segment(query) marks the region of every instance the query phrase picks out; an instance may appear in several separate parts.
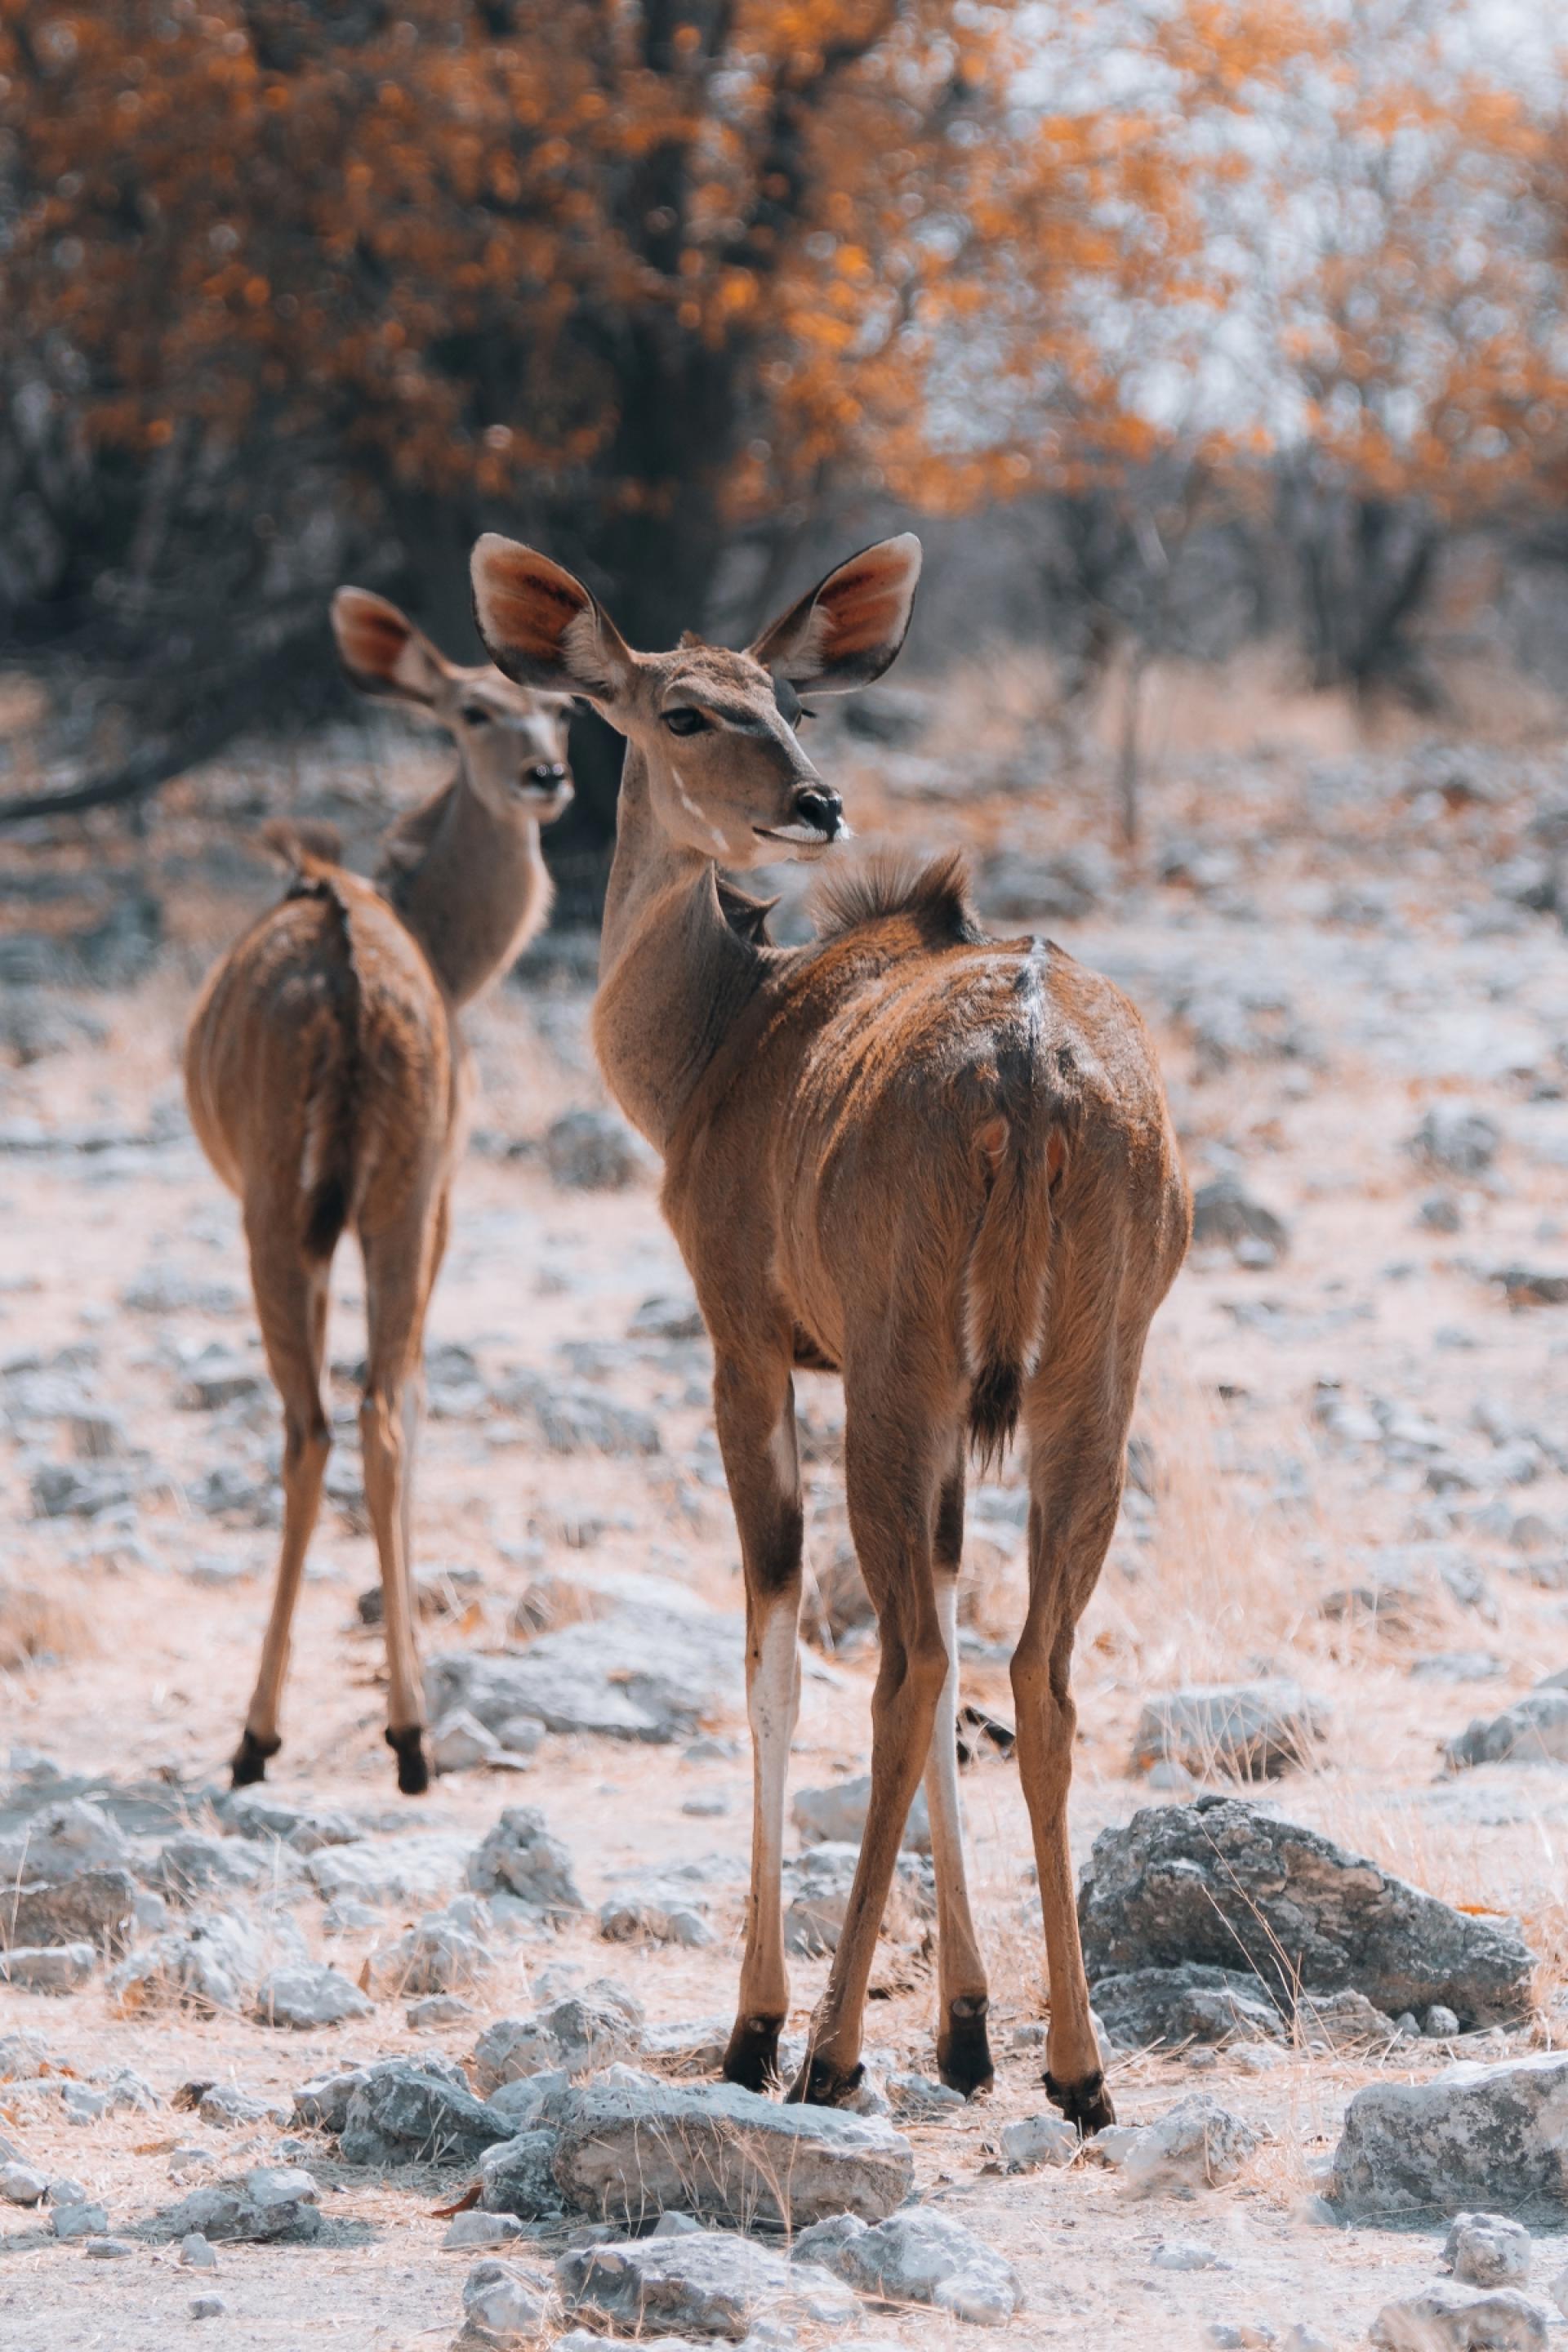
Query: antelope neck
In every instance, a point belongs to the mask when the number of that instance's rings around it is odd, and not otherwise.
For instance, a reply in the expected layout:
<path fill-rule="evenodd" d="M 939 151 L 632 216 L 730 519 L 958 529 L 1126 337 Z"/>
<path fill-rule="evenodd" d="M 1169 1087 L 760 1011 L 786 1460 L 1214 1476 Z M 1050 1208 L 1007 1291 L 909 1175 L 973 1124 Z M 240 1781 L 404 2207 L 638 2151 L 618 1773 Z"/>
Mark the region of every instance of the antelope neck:
<path fill-rule="evenodd" d="M 446 793 L 419 862 L 388 881 L 386 895 L 424 949 L 446 996 L 456 1006 L 470 1002 L 509 963 L 527 919 L 549 887 L 537 820 L 525 813 L 500 820 L 483 804 L 462 768 Z"/>
<path fill-rule="evenodd" d="M 727 921 L 720 905 L 715 861 L 673 842 L 652 815 L 644 754 L 628 742 L 618 803 L 616 837 L 602 934 L 601 975 L 594 1024 L 596 1050 L 606 1080 L 626 1114 L 655 1148 L 665 1151 L 685 1107 L 729 1032 L 764 983 L 778 954 L 741 939 Z"/>

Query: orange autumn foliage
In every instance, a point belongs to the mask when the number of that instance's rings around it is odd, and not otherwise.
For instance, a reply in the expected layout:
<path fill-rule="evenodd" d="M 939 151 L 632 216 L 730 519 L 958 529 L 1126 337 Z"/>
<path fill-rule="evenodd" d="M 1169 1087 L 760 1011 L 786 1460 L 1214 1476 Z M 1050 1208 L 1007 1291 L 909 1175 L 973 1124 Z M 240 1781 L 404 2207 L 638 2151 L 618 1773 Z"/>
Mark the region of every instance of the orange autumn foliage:
<path fill-rule="evenodd" d="M 0 0 L 0 108 L 16 206 L 0 271 L 6 331 L 68 346 L 88 370 L 85 428 L 100 441 L 145 453 L 182 432 L 238 445 L 255 432 L 340 443 L 363 472 L 433 495 L 538 501 L 587 495 L 605 508 L 666 512 L 694 486 L 725 521 L 759 514 L 845 470 L 903 497 L 952 505 L 1062 474 L 1079 446 L 1139 457 L 1151 438 L 1096 343 L 1095 304 L 1180 293 L 1202 257 L 1196 166 L 1167 137 L 1173 113 L 1121 101 L 1057 112 L 1018 99 L 1032 58 L 1014 11 L 931 0 L 748 0 L 613 7 L 601 0 L 404 0 L 395 8 L 361 0 Z M 1172 58 L 1226 103 L 1308 37 L 1288 10 L 1194 4 L 1165 28 Z"/>

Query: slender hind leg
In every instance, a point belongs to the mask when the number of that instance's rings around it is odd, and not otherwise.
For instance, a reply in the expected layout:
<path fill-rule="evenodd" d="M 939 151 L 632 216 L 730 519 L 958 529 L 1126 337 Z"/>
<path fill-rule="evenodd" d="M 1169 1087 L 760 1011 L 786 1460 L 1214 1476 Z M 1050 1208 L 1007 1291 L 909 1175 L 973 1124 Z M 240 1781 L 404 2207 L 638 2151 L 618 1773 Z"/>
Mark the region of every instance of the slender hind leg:
<path fill-rule="evenodd" d="M 423 1344 L 424 1322 L 449 1237 L 449 1195 L 442 1193 L 437 1211 L 420 1322 L 419 1339 L 414 1349 L 405 1386 L 402 1412 L 404 1445 L 402 1488 L 402 1523 L 404 1553 L 412 1578 L 414 1555 L 413 1505 L 416 1480 L 418 1454 L 424 1429 L 426 1397 Z"/>
<path fill-rule="evenodd" d="M 271 1220 L 258 1210 L 247 1217 L 254 1292 L 268 1362 L 283 1405 L 285 1437 L 282 1467 L 284 1525 L 274 1597 L 257 1679 L 240 1743 L 231 1761 L 232 1784 L 237 1788 L 264 1780 L 267 1761 L 279 1751 L 280 1698 L 289 1660 L 290 1628 L 309 1541 L 315 1523 L 331 1443 L 330 1428 L 321 1400 L 321 1373 L 324 1352 L 331 1257 L 306 1258 L 280 1219 Z"/>
<path fill-rule="evenodd" d="M 416 1642 L 412 1570 L 407 1544 L 411 1477 L 406 1415 L 410 1385 L 417 1391 L 424 1317 L 431 1286 L 439 1221 L 438 1205 L 422 1201 L 388 1228 L 361 1234 L 366 1274 L 368 1339 L 367 1380 L 360 1414 L 366 1504 L 374 1534 L 381 1570 L 389 1679 L 387 1744 L 396 1752 L 398 1789 L 411 1796 L 426 1792 L 430 1774 L 423 1746 L 424 1706 Z"/>
<path fill-rule="evenodd" d="M 937 1892 L 941 2017 L 936 2047 L 941 2082 L 967 2095 L 992 2085 L 994 2072 L 987 2034 L 988 1986 L 970 1908 L 958 1783 L 956 1717 L 958 1698 L 957 1586 L 963 1543 L 964 1474 L 962 1452 L 942 1489 L 936 1516 L 933 1563 L 937 1614 L 949 1665 L 936 1710 L 925 1779 Z"/>
<path fill-rule="evenodd" d="M 738 2010 L 722 2065 L 724 2078 L 759 2091 L 776 2081 L 779 2036 L 788 2011 L 788 1977 L 783 1939 L 782 1859 L 788 1762 L 799 1697 L 797 1630 L 801 1591 L 802 1510 L 793 1384 L 786 1355 L 741 1360 L 721 1353 L 714 1380 L 717 1425 L 741 1540 L 746 1588 L 748 1709 L 753 1747 L 753 1815 L 750 1889 Z"/>
<path fill-rule="evenodd" d="M 1079 1379 L 1053 1369 L 1051 1395 L 1031 1395 L 1028 1409 L 1031 1439 L 1028 1605 L 1025 1627 L 1011 1666 L 1017 1711 L 1017 1757 L 1033 1828 L 1049 1980 L 1047 2090 L 1068 2119 L 1088 2135 L 1114 2120 L 1092 2024 L 1079 1930 L 1068 1841 L 1068 1807 L 1077 1717 L 1069 1685 L 1076 1625 L 1094 1589 L 1116 1523 L 1134 1381 L 1097 1362 Z"/>
<path fill-rule="evenodd" d="M 939 1437 L 926 1423 L 921 1397 L 895 1374 L 896 1356 L 871 1373 L 847 1366 L 846 1484 L 851 1528 L 865 1580 L 878 1611 L 881 1656 L 872 1703 L 871 1789 L 867 1822 L 845 1919 L 825 1992 L 813 2021 L 805 2062 L 789 2094 L 791 2101 L 840 2104 L 860 2084 L 864 2005 L 878 1937 L 907 1818 L 928 1755 L 948 1665 L 934 1588 L 932 1549 L 941 1463 L 951 1458 L 954 1439 Z"/>

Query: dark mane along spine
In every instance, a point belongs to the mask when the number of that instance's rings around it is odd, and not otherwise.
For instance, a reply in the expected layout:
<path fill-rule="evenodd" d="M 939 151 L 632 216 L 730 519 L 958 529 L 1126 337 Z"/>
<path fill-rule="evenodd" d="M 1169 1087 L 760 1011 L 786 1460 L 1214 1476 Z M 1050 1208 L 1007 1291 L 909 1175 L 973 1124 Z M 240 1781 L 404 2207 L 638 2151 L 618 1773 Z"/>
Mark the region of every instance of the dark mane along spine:
<path fill-rule="evenodd" d="M 330 1260 L 353 1208 L 355 1144 L 363 1082 L 363 983 L 356 958 L 351 904 L 342 878 L 330 868 L 311 866 L 291 888 L 289 897 L 314 897 L 325 905 L 334 920 L 339 957 L 331 974 L 339 1050 L 322 1049 L 307 1090 L 302 1247 L 309 1259 Z"/>
<path fill-rule="evenodd" d="M 968 860 L 963 851 L 955 849 L 932 859 L 920 862 L 890 854 L 877 855 L 846 872 L 826 877 L 814 893 L 812 909 L 818 938 L 828 941 L 863 926 L 896 917 L 912 920 L 927 945 L 978 945 L 986 938 L 971 903 Z"/>

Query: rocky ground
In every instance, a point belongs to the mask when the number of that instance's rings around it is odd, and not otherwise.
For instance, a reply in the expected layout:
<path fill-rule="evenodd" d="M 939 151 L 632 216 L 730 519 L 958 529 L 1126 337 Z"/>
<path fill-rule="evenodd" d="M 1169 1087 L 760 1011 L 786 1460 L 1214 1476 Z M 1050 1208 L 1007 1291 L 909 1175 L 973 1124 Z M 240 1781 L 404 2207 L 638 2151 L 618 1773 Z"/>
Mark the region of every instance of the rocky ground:
<path fill-rule="evenodd" d="M 341 1253 L 331 1349 L 338 1449 L 300 1608 L 282 1753 L 263 1792 L 222 1793 L 265 1616 L 278 1515 L 276 1412 L 254 1338 L 237 1219 L 185 1129 L 174 1056 L 203 966 L 275 886 L 247 842 L 263 807 L 324 808 L 362 840 L 426 772 L 415 754 L 346 738 L 286 777 L 238 766 L 175 794 L 153 831 L 6 845 L 0 974 L 0 2340 L 9 2352 L 210 2339 L 241 2352 L 647 2335 L 855 2347 L 949 2344 L 996 2325 L 1032 2343 L 1538 2345 L 1561 2327 L 1568 1937 L 1561 1852 L 1568 1824 L 1568 950 L 1557 908 L 1568 818 L 1568 746 L 1415 745 L 1324 759 L 1259 744 L 1167 766 L 1135 862 L 1109 852 L 1100 779 L 1058 775 L 1026 729 L 891 692 L 818 752 L 862 835 L 970 848 L 994 927 L 1043 929 L 1131 990 L 1156 1030 L 1200 1206 L 1200 1242 L 1153 1333 L 1122 1521 L 1080 1644 L 1075 1815 L 1089 1958 L 1123 2129 L 1086 2152 L 1063 2145 L 1039 2085 L 1045 1994 L 1025 1813 L 1006 1748 L 979 1734 L 963 1787 L 1000 2053 L 995 2093 L 966 2106 L 934 2091 L 929 1874 L 914 1822 L 876 1978 L 868 2113 L 812 2118 L 707 2089 L 735 1983 L 749 1817 L 735 1542 L 708 1414 L 706 1349 L 643 1156 L 607 1121 L 584 1042 L 594 943 L 557 933 L 472 1024 L 485 1088 L 430 1334 L 431 1410 L 416 1512 L 431 1696 L 447 1769 L 425 1801 L 395 1795 L 357 1458 L 358 1269 Z M 858 1829 L 873 1650 L 846 1543 L 834 1384 L 803 1377 L 814 1580 L 789 1885 L 797 2035 L 825 1976 Z M 1021 1612 L 1023 1492 L 1015 1465 L 972 1494 L 964 1601 L 965 1697 L 1005 1725 L 1008 1636 Z"/>

